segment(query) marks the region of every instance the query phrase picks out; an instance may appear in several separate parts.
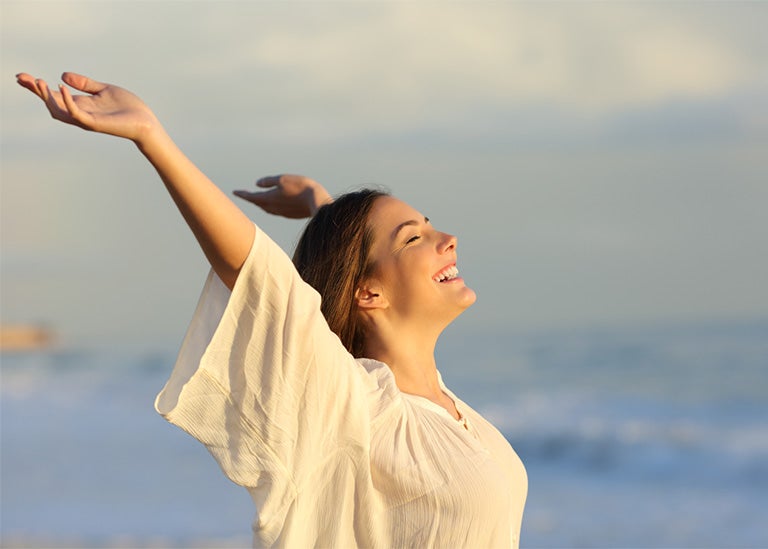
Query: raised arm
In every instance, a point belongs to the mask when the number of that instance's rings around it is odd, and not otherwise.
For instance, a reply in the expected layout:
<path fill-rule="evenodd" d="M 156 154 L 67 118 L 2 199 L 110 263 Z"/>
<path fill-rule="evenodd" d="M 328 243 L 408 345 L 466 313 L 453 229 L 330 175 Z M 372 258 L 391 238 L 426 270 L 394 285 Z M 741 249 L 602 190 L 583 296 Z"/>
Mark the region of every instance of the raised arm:
<path fill-rule="evenodd" d="M 72 73 L 64 73 L 61 78 L 67 85 L 85 94 L 74 95 L 62 84 L 57 91 L 52 91 L 44 81 L 23 73 L 16 76 L 18 83 L 42 99 L 54 119 L 92 131 L 113 135 L 133 141 L 157 171 L 216 273 L 229 288 L 233 287 L 241 267 L 249 252 L 254 236 L 254 226 L 245 214 L 182 153 L 165 131 L 152 111 L 138 97 L 124 89 Z"/>

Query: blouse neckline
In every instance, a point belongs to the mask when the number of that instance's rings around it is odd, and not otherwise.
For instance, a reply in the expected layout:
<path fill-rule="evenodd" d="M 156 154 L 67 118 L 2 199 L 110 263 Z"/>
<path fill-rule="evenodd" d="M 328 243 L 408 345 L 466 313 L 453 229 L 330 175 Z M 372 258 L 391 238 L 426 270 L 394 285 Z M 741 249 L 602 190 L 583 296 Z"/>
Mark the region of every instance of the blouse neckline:
<path fill-rule="evenodd" d="M 359 358 L 358 361 L 370 371 L 374 364 L 383 367 L 386 373 L 385 376 L 389 378 L 393 388 L 401 395 L 408 400 L 422 408 L 427 409 L 446 416 L 453 422 L 462 427 L 468 432 L 472 431 L 466 414 L 462 411 L 463 405 L 452 391 L 449 390 L 444 384 L 441 373 L 437 369 L 438 382 L 441 389 L 453 402 L 456 409 L 460 416 L 458 420 L 444 408 L 438 404 L 423 396 L 401 391 L 397 386 L 394 374 L 387 364 L 379 360 L 368 358 Z"/>
<path fill-rule="evenodd" d="M 447 410 L 442 406 L 423 396 L 400 391 L 402 395 L 423 408 L 429 409 L 438 413 L 443 414 L 458 425 L 469 431 L 470 429 L 467 417 L 461 410 L 462 406 L 455 395 L 443 384 L 442 378 L 438 371 L 438 378 L 441 389 L 445 395 L 449 397 L 452 401 L 456 410 L 460 417 L 457 419 Z"/>

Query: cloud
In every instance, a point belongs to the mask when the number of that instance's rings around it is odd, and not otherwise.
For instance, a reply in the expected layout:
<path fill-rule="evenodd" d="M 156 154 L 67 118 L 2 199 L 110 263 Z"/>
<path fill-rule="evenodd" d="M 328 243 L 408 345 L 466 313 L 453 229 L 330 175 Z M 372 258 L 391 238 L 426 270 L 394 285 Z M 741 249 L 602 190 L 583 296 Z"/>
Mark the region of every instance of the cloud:
<path fill-rule="evenodd" d="M 328 4 L 308 4 L 300 15 L 272 9 L 267 17 L 248 12 L 233 20 L 236 12 L 212 14 L 207 34 L 219 42 L 195 62 L 217 78 L 258 78 L 259 69 L 273 71 L 277 78 L 296 79 L 292 100 L 302 97 L 310 103 L 343 103 L 354 108 L 389 98 L 393 104 L 414 106 L 407 119 L 435 100 L 459 106 L 466 102 L 550 102 L 578 109 L 607 110 L 683 97 L 707 97 L 725 93 L 754 79 L 757 67 L 741 54 L 738 41 L 707 33 L 684 13 L 669 13 L 658 5 L 627 4 L 550 4 L 542 6 L 514 3 L 344 5 L 344 13 L 328 9 Z"/>
<path fill-rule="evenodd" d="M 75 296 L 90 295 L 89 277 L 122 287 L 155 289 L 156 308 L 178 309 L 150 279 L 168 280 L 200 270 L 198 253 L 151 170 L 128 144 L 51 123 L 40 104 L 13 83 L 12 71 L 23 70 L 54 80 L 62 70 L 75 70 L 131 88 L 148 101 L 186 152 L 225 189 L 242 186 L 267 170 L 299 170 L 328 183 L 333 193 L 360 183 L 384 183 L 461 236 L 467 274 L 483 288 L 476 322 L 521 323 L 610 318 L 678 312 L 765 311 L 765 259 L 753 251 L 765 248 L 764 144 L 768 130 L 766 52 L 768 3 L 287 2 L 5 2 L 0 23 L 2 65 L 8 73 L 2 81 L 2 203 L 4 283 L 14 297 L 4 308 L 11 314 L 31 315 L 27 302 L 48 311 L 63 279 L 74 285 L 60 308 L 60 323 L 75 325 Z M 115 310 L 127 310 L 124 324 L 161 333 L 183 328 L 188 312 L 181 311 L 175 320 L 148 326 L 131 302 L 115 294 Z M 289 248 L 298 226 L 256 215 L 260 224 Z M 27 282 L 26 271 L 45 272 L 45 288 Z M 148 275 L 143 258 L 165 258 L 163 263 Z M 193 276 L 186 292 L 191 306 L 197 293 Z M 79 333 L 112 329 L 92 322 Z"/>
<path fill-rule="evenodd" d="M 227 124 L 216 108 L 224 100 L 228 111 L 239 110 L 244 115 L 234 121 L 243 132 L 242 118 L 254 120 L 275 139 L 289 139 L 300 134 L 334 136 L 418 128 L 465 117 L 479 108 L 496 111 L 551 107 L 575 115 L 602 117 L 674 100 L 718 98 L 749 86 L 767 88 L 761 58 L 753 53 L 765 45 L 765 39 L 755 33 L 711 32 L 715 8 L 678 10 L 658 4 L 630 3 L 382 3 L 168 2 L 144 3 L 13 2 L 4 7 L 4 37 L 6 65 L 51 64 L 50 58 L 70 55 L 68 61 L 99 72 L 95 77 L 116 81 L 142 93 L 171 117 L 189 117 L 179 109 L 188 102 L 199 104 L 200 126 Z"/>
<path fill-rule="evenodd" d="M 461 121 L 481 111 L 514 113 L 528 109 L 553 109 L 566 115 L 600 119 L 680 101 L 715 101 L 746 89 L 767 89 L 760 62 L 743 51 L 754 45 L 731 34 L 714 34 L 686 13 L 668 13 L 655 4 L 549 4 L 539 7 L 528 4 L 396 4 L 346 5 L 344 14 L 309 4 L 300 16 L 280 11 L 231 19 L 231 14 L 219 14 L 208 31 L 208 43 L 214 44 L 185 67 L 192 74 L 199 70 L 206 75 L 204 97 L 213 99 L 222 87 L 233 86 L 227 98 L 270 129 L 275 140 L 322 135 L 324 139 L 401 131 Z"/>

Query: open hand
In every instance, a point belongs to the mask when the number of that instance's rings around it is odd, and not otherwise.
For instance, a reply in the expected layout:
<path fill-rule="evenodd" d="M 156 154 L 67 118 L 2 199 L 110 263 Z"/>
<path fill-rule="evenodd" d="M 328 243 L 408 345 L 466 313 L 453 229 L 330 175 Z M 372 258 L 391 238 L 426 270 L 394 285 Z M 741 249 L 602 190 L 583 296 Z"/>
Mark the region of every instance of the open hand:
<path fill-rule="evenodd" d="M 29 90 L 42 99 L 51 115 L 54 119 L 88 130 L 130 139 L 138 143 L 148 134 L 151 129 L 159 126 L 156 117 L 140 98 L 128 91 L 119 87 L 99 82 L 75 73 L 64 72 L 61 80 L 74 89 L 85 93 L 85 95 L 73 95 L 66 86 L 60 84 L 57 91 L 50 90 L 46 82 L 23 72 L 17 75 L 17 83 Z"/>
<path fill-rule="evenodd" d="M 266 188 L 270 190 L 253 192 L 241 190 L 234 191 L 235 195 L 255 204 L 268 213 L 294 219 L 299 219 L 313 216 L 320 207 L 332 200 L 326 190 L 317 182 L 307 177 L 299 175 L 283 174 L 283 175 L 263 177 L 255 183 L 259 188 Z"/>

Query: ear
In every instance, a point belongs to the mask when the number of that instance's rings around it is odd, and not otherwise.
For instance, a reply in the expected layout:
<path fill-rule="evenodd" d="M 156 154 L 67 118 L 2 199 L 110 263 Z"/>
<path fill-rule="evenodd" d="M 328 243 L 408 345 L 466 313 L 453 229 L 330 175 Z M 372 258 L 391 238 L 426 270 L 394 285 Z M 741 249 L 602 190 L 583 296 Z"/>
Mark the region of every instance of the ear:
<path fill-rule="evenodd" d="M 388 303 L 381 290 L 381 287 L 373 283 L 369 283 L 357 289 L 354 297 L 359 308 L 369 310 L 386 308 Z"/>

